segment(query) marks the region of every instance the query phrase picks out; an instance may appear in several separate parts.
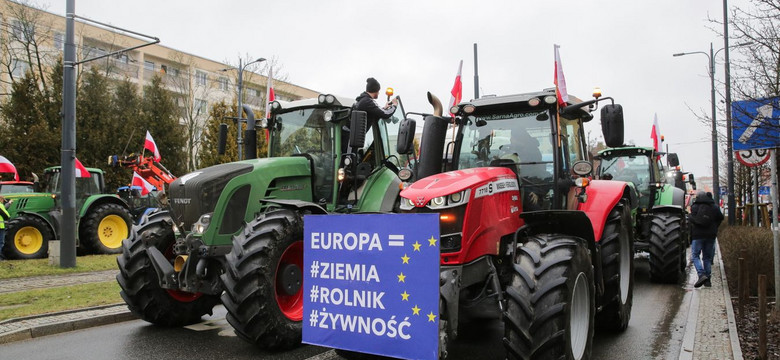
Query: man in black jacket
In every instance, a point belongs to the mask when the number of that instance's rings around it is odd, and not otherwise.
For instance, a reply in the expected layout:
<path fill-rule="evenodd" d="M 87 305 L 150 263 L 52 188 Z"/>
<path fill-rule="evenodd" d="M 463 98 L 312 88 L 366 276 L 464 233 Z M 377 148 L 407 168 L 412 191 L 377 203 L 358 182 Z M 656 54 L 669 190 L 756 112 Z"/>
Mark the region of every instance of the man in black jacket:
<path fill-rule="evenodd" d="M 698 279 L 694 285 L 697 289 L 702 286 L 711 286 L 710 275 L 711 277 L 711 267 L 715 250 L 715 242 L 718 232 L 718 228 L 724 217 L 721 211 L 714 203 L 713 199 L 708 196 L 704 191 L 698 191 L 694 202 L 691 208 L 690 220 L 693 226 L 691 233 L 692 238 L 691 251 L 691 258 L 698 274 Z"/>
<path fill-rule="evenodd" d="M 367 120 L 369 127 L 376 123 L 380 119 L 387 119 L 391 117 L 396 110 L 398 102 L 397 98 L 393 99 L 382 108 L 379 107 L 375 101 L 378 97 L 379 91 L 381 87 L 378 81 L 373 78 L 367 78 L 366 91 L 360 94 L 356 99 L 355 110 L 365 111 L 367 114 Z"/>

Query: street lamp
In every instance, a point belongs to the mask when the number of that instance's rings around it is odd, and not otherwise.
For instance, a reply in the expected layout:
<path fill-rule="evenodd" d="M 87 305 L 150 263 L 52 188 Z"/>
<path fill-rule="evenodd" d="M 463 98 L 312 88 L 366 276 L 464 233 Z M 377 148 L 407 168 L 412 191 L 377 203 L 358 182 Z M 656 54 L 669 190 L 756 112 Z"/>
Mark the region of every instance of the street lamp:
<path fill-rule="evenodd" d="M 713 192 L 714 200 L 716 204 L 720 204 L 720 194 L 718 156 L 716 115 L 715 82 L 715 58 L 719 52 L 725 49 L 725 47 L 713 52 L 713 44 L 711 43 L 709 54 L 702 51 L 677 53 L 672 55 L 676 57 L 694 54 L 702 54 L 708 57 L 709 74 L 711 82 L 712 134 L 711 133 L 712 149 L 712 164 Z M 736 44 L 734 47 L 744 46 L 753 44 L 751 42 Z M 730 130 L 731 130 L 729 125 L 728 132 L 729 141 L 731 139 Z M 729 90 L 729 84 L 726 83 L 727 90 Z M 731 117 L 727 113 L 727 119 Z M 729 153 L 732 151 L 729 146 Z M 729 191 L 733 191 L 731 188 Z"/>
<path fill-rule="evenodd" d="M 709 54 L 701 51 L 693 52 L 687 52 L 672 54 L 676 57 L 693 54 L 702 54 L 708 57 L 709 72 L 711 83 L 711 99 L 712 121 L 711 139 L 712 145 L 712 167 L 713 189 L 714 203 L 719 204 L 720 193 L 719 178 L 718 156 L 717 135 L 716 112 L 715 85 L 715 56 L 717 52 L 713 53 L 713 46 L 711 42 Z M 724 49 L 720 49 L 719 52 Z"/>
<path fill-rule="evenodd" d="M 237 146 L 238 160 L 242 160 L 242 146 L 243 142 L 242 133 L 242 127 L 241 127 L 243 119 L 242 105 L 243 101 L 243 72 L 249 65 L 265 61 L 266 59 L 261 57 L 242 65 L 242 59 L 239 59 L 239 65 L 236 69 L 238 70 L 238 79 L 237 86 L 238 90 L 237 107 Z M 228 68 L 224 69 L 221 69 L 221 71 L 226 71 L 230 69 Z"/>

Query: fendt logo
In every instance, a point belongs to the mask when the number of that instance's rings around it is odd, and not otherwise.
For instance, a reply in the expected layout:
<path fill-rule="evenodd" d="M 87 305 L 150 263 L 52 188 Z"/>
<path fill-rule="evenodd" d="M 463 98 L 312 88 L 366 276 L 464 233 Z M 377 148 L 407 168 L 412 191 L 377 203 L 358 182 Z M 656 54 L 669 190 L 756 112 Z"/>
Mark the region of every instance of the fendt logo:
<path fill-rule="evenodd" d="M 173 200 L 174 204 L 181 205 L 189 205 L 191 202 L 191 198 L 174 198 Z"/>

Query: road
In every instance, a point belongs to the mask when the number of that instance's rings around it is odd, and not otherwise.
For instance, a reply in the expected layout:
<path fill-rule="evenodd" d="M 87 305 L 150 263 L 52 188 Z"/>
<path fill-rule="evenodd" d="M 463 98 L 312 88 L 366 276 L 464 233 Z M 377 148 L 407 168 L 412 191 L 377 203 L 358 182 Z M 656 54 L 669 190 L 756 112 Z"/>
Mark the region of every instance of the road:
<path fill-rule="evenodd" d="M 330 349 L 312 346 L 302 346 L 291 351 L 273 353 L 260 350 L 235 337 L 231 328 L 224 318 L 225 310 L 219 305 L 213 316 L 207 317 L 203 323 L 183 328 L 160 328 L 139 320 L 59 334 L 0 346 L 0 351 L 5 359 L 55 359 L 59 360 L 124 359 L 146 359 L 157 358 L 164 354 L 166 358 L 208 359 L 309 359 L 313 360 L 340 359 Z M 637 258 L 634 304 L 629 328 L 624 333 L 596 332 L 593 349 L 593 359 L 661 359 L 678 358 L 685 329 L 690 293 L 680 285 L 664 285 L 654 284 L 649 281 L 647 260 Z M 503 359 L 504 355 L 501 343 L 503 328 L 500 321 L 493 320 L 463 328 L 458 342 L 452 345 L 449 359 Z"/>

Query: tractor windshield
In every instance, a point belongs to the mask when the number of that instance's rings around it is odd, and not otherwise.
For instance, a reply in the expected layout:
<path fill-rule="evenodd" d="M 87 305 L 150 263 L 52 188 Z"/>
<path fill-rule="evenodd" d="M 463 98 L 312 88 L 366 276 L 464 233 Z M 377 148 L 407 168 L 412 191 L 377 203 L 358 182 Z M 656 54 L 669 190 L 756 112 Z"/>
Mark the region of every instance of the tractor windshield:
<path fill-rule="evenodd" d="M 609 158 L 603 158 L 599 167 L 599 178 L 607 180 L 618 180 L 632 183 L 639 194 L 640 207 L 645 207 L 649 206 L 651 189 L 650 184 L 654 181 L 651 175 L 651 167 L 650 158 L 646 155 L 628 155 Z"/>
<path fill-rule="evenodd" d="M 285 157 L 297 154 L 314 154 L 332 158 L 334 137 L 333 124 L 324 120 L 324 114 L 329 109 L 321 108 L 307 108 L 276 115 L 273 124 L 270 157 Z"/>
<path fill-rule="evenodd" d="M 504 164 L 512 161 L 517 167 L 520 177 L 535 182 L 552 182 L 554 153 L 550 125 L 549 121 L 538 121 L 537 117 L 547 112 L 545 111 L 535 111 L 533 112 L 513 112 L 501 114 L 477 115 L 471 115 L 466 118 L 463 128 L 463 139 L 459 150 L 458 169 L 462 169 Z"/>
<path fill-rule="evenodd" d="M 91 172 L 89 178 L 76 178 L 76 196 L 79 198 L 101 193 L 100 186 L 100 174 Z M 61 171 L 47 171 L 45 177 L 45 192 L 50 193 L 60 193 L 62 184 L 61 181 Z"/>

